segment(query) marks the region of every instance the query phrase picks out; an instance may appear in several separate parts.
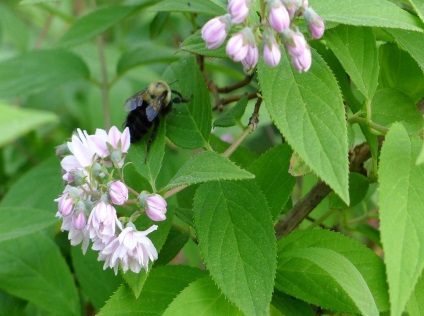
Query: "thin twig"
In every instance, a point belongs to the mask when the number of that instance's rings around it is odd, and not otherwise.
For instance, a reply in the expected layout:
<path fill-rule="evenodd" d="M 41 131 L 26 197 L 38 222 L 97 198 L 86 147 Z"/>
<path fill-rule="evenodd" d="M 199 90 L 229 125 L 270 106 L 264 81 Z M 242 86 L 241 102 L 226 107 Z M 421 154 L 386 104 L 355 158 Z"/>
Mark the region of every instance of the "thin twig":
<path fill-rule="evenodd" d="M 220 87 L 216 87 L 217 92 L 220 93 L 228 93 L 245 86 L 250 83 L 253 77 L 253 75 L 247 75 L 243 80 L 238 82 L 235 84 L 229 86 L 218 88 Z"/>
<path fill-rule="evenodd" d="M 241 95 L 237 95 L 226 98 L 220 99 L 216 102 L 213 108 L 213 110 L 215 110 L 219 108 L 224 105 L 240 100 L 241 98 L 245 96 L 245 94 Z M 258 94 L 259 91 L 255 91 L 247 95 L 248 100 L 250 100 L 256 98 L 257 98 Z"/>

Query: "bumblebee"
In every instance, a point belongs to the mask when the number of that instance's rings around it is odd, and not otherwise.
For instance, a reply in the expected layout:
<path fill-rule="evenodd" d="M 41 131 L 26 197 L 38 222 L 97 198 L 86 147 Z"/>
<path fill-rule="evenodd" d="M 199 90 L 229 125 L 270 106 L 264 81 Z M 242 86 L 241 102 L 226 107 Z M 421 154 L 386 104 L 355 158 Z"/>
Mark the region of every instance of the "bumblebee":
<path fill-rule="evenodd" d="M 160 122 L 160 116 L 168 113 L 172 108 L 172 103 L 186 103 L 190 101 L 190 99 L 185 99 L 178 91 L 172 90 L 166 82 L 160 80 L 153 82 L 145 89 L 136 93 L 136 94 L 127 99 L 124 106 L 128 113 L 125 123 L 125 127 L 128 127 L 130 132 L 131 142 L 132 143 L 138 142 L 151 128 L 153 125 L 153 129 L 147 144 L 147 152 L 150 145 L 153 140 Z M 172 98 L 173 93 L 177 97 Z"/>

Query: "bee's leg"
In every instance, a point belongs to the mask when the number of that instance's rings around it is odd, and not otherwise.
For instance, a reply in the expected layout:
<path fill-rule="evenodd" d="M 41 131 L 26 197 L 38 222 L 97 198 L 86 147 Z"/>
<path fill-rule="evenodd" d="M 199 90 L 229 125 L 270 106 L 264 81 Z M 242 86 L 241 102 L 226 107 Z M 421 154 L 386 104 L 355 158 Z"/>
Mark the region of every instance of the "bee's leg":
<path fill-rule="evenodd" d="M 177 95 L 179 97 L 174 97 L 176 98 L 172 99 L 171 103 L 186 103 L 190 101 L 191 100 L 191 96 L 190 99 L 185 99 L 179 92 L 175 90 L 171 90 L 171 92 Z"/>
<path fill-rule="evenodd" d="M 146 163 L 149 150 L 152 143 L 156 135 L 160 122 L 159 116 L 154 120 L 153 124 L 153 128 L 149 138 L 147 141 L 146 146 L 146 153 L 144 163 Z"/>

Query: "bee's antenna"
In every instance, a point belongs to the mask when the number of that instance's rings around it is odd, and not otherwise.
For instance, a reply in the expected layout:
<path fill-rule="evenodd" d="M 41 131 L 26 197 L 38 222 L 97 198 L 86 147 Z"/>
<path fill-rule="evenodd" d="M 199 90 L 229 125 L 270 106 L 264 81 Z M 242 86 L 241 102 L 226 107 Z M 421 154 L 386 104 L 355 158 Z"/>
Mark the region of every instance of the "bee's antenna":
<path fill-rule="evenodd" d="M 177 78 L 176 80 L 168 84 L 170 85 L 170 86 L 175 83 L 179 81 L 178 80 Z"/>

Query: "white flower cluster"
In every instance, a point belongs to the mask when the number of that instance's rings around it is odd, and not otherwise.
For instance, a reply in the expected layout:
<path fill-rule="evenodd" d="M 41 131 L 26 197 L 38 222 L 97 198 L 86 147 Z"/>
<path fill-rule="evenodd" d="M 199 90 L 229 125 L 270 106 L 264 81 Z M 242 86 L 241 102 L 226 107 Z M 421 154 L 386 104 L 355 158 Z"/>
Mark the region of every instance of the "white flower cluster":
<path fill-rule="evenodd" d="M 118 218 L 114 205 L 124 205 L 130 202 L 128 198 L 129 190 L 123 179 L 122 172 L 125 158 L 130 146 L 130 135 L 127 127 L 122 133 L 116 127 L 112 127 L 108 132 L 99 128 L 94 135 L 88 135 L 86 131 L 77 130 L 77 134 L 72 136 L 71 142 L 58 147 L 58 153 L 62 158 L 61 165 L 64 172 L 63 180 L 67 183 L 63 193 L 58 199 L 58 211 L 56 216 L 64 220 L 61 227 L 62 231 L 69 231 L 68 237 L 72 245 L 82 244 L 82 248 L 84 255 L 91 240 L 93 244 L 91 249 L 99 251 L 98 261 L 104 261 L 104 270 L 108 267 L 113 268 L 116 275 L 120 266 L 124 273 L 128 270 L 138 273 L 142 269 L 148 270 L 149 261 L 157 260 L 158 253 L 152 241 L 146 236 L 157 229 L 158 225 L 153 225 L 145 231 L 138 231 L 132 221 L 140 214 L 140 210 L 144 210 L 153 221 L 161 221 L 166 219 L 166 202 L 159 194 L 149 194 L 144 192 L 136 195 L 137 200 L 132 200 L 140 207 L 128 218 Z M 120 179 L 114 179 L 117 174 Z"/>

